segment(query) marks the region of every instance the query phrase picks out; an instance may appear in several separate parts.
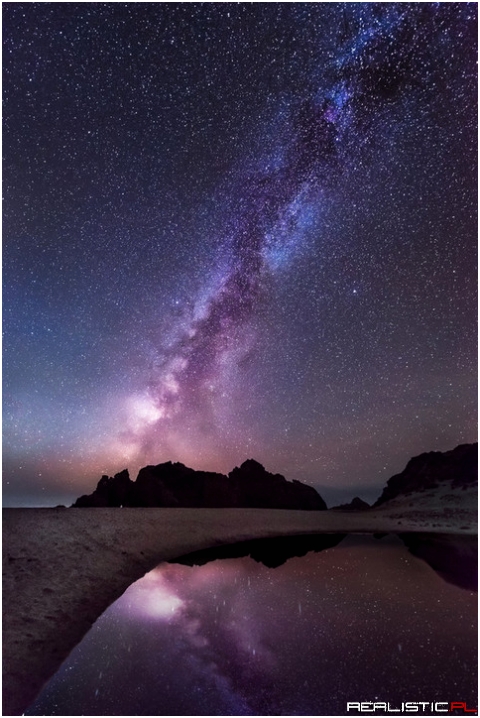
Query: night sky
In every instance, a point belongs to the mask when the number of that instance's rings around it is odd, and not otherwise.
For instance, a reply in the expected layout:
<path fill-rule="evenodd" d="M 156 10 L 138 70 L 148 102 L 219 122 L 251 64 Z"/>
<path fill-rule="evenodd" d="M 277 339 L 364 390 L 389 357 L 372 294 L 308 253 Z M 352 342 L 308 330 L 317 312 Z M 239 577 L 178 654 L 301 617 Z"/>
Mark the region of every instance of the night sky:
<path fill-rule="evenodd" d="M 317 486 L 325 498 L 376 497 L 386 480 L 418 452 L 449 449 L 476 437 L 476 3 L 8 3 L 4 3 L 4 498 L 6 505 L 43 505 L 69 501 L 93 488 L 101 475 L 128 467 L 133 479 L 140 466 L 172 460 L 200 469 L 226 472 L 251 456 L 272 470 Z"/>

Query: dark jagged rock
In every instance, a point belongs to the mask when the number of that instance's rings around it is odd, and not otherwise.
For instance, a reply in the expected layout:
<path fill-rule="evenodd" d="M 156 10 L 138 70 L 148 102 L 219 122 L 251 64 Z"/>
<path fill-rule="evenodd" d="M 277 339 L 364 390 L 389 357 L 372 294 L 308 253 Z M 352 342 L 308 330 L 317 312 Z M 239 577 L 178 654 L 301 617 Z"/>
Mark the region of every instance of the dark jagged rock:
<path fill-rule="evenodd" d="M 256 508 L 304 509 L 323 510 L 327 508 L 325 503 L 314 489 L 298 481 L 288 482 L 281 474 L 272 474 L 266 471 L 262 465 L 253 459 L 248 459 L 239 468 L 235 467 L 229 474 L 229 480 L 234 486 L 234 491 L 237 495 L 240 506 Z"/>
<path fill-rule="evenodd" d="M 72 505 L 75 507 L 111 507 L 132 505 L 130 503 L 133 492 L 134 483 L 130 479 L 128 471 L 126 469 L 121 472 L 116 474 L 113 478 L 103 475 L 97 485 L 96 490 L 91 494 L 82 496 Z"/>
<path fill-rule="evenodd" d="M 333 507 L 332 506 L 332 510 L 353 511 L 362 511 L 367 510 L 371 508 L 369 504 L 358 497 L 355 497 L 351 502 Z"/>
<path fill-rule="evenodd" d="M 222 508 L 235 505 L 230 494 L 226 477 L 222 474 L 211 472 L 196 471 L 179 463 L 168 462 L 155 466 L 147 466 L 140 470 L 135 485 L 135 506 L 145 506 Z"/>
<path fill-rule="evenodd" d="M 413 492 L 423 491 L 436 488 L 440 483 L 449 482 L 453 488 L 457 487 L 464 488 L 477 482 L 477 462 L 478 444 L 461 444 L 454 449 L 446 452 L 432 452 L 424 453 L 411 459 L 404 470 L 400 473 L 390 478 L 379 499 L 375 502 L 374 507 L 379 506 L 397 497 Z"/>
<path fill-rule="evenodd" d="M 72 506 L 77 507 L 110 507 L 119 506 L 142 507 L 221 508 L 270 508 L 316 510 L 326 510 L 326 504 L 314 489 L 298 481 L 289 482 L 281 474 L 271 474 L 259 463 L 252 459 L 233 469 L 228 476 L 213 472 L 196 471 L 179 463 L 168 462 L 154 466 L 150 465 L 141 469 L 135 482 L 130 481 L 127 469 L 113 477 L 103 476 L 93 494 L 81 496 Z"/>

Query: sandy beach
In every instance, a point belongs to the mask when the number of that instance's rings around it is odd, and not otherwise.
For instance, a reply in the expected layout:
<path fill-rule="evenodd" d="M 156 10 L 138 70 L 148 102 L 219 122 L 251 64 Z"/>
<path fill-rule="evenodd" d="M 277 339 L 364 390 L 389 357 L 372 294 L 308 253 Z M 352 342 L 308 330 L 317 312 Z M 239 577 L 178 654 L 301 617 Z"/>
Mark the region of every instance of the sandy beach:
<path fill-rule="evenodd" d="M 457 506 L 454 512 L 431 508 L 430 512 L 399 503 L 373 511 L 364 512 L 263 510 L 259 509 L 64 509 L 3 509 L 3 715 L 18 715 L 22 713 L 103 611 L 123 593 L 127 587 L 161 562 L 199 550 L 250 539 L 278 536 L 324 533 L 418 532 L 471 535 L 476 533 L 476 503 L 464 493 L 462 507 Z"/>

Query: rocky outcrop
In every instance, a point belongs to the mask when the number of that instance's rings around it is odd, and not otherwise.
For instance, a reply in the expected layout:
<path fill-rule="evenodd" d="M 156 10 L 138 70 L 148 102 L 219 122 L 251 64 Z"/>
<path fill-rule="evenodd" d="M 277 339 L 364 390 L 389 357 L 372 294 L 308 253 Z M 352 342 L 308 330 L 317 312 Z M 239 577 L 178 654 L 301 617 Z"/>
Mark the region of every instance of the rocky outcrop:
<path fill-rule="evenodd" d="M 316 510 L 326 510 L 326 505 L 315 489 L 298 481 L 289 482 L 282 475 L 269 473 L 258 461 L 250 459 L 231 471 L 228 476 L 212 472 L 196 471 L 179 463 L 168 462 L 154 466 L 150 465 L 141 469 L 135 482 L 131 482 L 127 469 L 112 477 L 103 476 L 92 494 L 82 496 L 74 503 L 73 507 L 113 507 L 118 506 L 141 507 L 222 508 L 266 508 Z"/>
<path fill-rule="evenodd" d="M 129 476 L 128 470 L 124 470 L 111 478 L 104 474 L 98 483 L 95 491 L 89 495 L 83 495 L 75 502 L 74 506 L 79 507 L 117 507 L 125 505 L 130 505 L 134 485 Z"/>
<path fill-rule="evenodd" d="M 244 462 L 239 468 L 233 468 L 228 477 L 240 506 L 259 508 L 305 509 L 325 510 L 327 506 L 315 489 L 298 481 L 288 482 L 281 474 L 271 474 L 257 461 L 251 459 Z"/>
<path fill-rule="evenodd" d="M 135 483 L 135 491 L 132 506 L 169 507 L 191 507 L 218 508 L 236 505 L 227 484 L 228 478 L 219 473 L 196 471 L 179 463 L 167 462 L 156 466 L 148 466 L 141 469 Z"/>
<path fill-rule="evenodd" d="M 371 508 L 369 504 L 358 497 L 355 497 L 351 502 L 333 507 L 332 506 L 332 510 L 353 511 L 362 511 L 367 510 Z"/>
<path fill-rule="evenodd" d="M 432 452 L 424 453 L 411 459 L 403 471 L 389 479 L 379 499 L 375 502 L 374 507 L 379 506 L 393 499 L 415 492 L 423 492 L 427 490 L 434 489 L 443 484 L 448 484 L 453 489 L 462 489 L 471 486 L 477 482 L 477 462 L 478 444 L 463 444 L 448 452 Z"/>

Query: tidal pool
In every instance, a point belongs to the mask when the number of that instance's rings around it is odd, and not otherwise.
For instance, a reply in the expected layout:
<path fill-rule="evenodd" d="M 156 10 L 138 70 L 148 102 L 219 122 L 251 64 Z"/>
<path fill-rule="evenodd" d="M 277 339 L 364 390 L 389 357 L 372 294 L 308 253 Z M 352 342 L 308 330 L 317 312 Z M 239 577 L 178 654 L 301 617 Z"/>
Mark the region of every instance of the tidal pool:
<path fill-rule="evenodd" d="M 348 536 L 330 548 L 293 558 L 273 569 L 248 557 L 217 560 L 198 566 L 163 564 L 134 584 L 102 615 L 25 714 L 34 715 L 347 715 L 347 702 L 384 701 L 395 707 L 406 701 L 466 702 L 469 708 L 477 706 L 477 595 L 470 587 L 474 578 L 465 574 L 455 584 L 447 582 L 428 564 L 411 554 L 398 537 Z"/>

